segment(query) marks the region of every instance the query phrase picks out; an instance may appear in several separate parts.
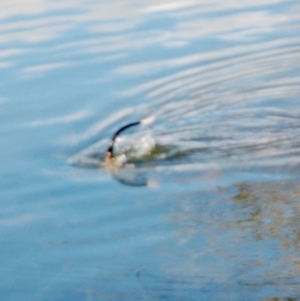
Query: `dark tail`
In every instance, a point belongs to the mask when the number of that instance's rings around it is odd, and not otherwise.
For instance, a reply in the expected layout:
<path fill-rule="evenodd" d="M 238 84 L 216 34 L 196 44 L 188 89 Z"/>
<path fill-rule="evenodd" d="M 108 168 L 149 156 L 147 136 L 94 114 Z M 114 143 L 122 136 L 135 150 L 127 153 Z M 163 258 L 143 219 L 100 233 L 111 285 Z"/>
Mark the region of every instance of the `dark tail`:
<path fill-rule="evenodd" d="M 142 123 L 142 121 L 137 121 L 139 122 L 134 122 L 126 125 L 120 128 L 113 136 L 110 141 L 109 146 L 107 150 L 107 157 L 112 158 L 114 154 L 113 155 L 114 146 L 116 139 L 119 135 L 122 132 L 128 128 L 134 126 L 138 125 Z"/>

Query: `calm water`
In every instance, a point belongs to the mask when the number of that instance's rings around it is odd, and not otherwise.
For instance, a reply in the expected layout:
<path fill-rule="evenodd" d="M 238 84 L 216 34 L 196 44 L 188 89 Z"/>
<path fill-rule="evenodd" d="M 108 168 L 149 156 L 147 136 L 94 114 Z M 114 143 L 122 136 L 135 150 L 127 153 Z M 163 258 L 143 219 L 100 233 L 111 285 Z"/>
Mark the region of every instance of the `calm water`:
<path fill-rule="evenodd" d="M 178 2 L 168 1 L 80 1 L 16 0 L 0 4 L 0 176 L 0 227 L 1 243 L 0 292 L 1 300 L 11 301 L 144 300 L 259 300 L 263 301 L 300 300 L 300 25 L 300 6 L 298 0 L 224 1 L 195 0 Z M 114 175 L 104 168 L 96 168 L 102 160 L 110 137 L 121 125 L 153 115 L 157 119 L 150 129 L 139 130 L 137 135 L 149 134 L 156 140 L 156 148 L 151 156 L 140 158 L 137 168 L 124 168 Z M 124 138 L 126 143 L 133 135 L 129 133 Z"/>

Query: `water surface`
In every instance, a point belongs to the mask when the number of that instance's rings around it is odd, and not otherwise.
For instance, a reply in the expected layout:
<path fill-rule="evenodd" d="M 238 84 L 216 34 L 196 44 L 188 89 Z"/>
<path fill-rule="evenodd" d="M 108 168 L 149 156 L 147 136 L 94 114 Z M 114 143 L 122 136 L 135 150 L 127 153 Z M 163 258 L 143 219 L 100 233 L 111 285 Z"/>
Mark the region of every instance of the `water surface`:
<path fill-rule="evenodd" d="M 263 0 L 258 3 L 254 1 L 229 1 L 141 2 L 132 0 L 108 2 L 102 1 L 16 1 L 9 4 L 0 4 L 0 107 L 1 213 L 0 217 L 1 243 L 0 293 L 3 300 L 284 300 L 300 300 L 299 249 L 299 161 L 300 32 L 300 7 L 298 1 Z M 96 168 L 102 161 L 110 137 L 121 125 L 153 115 L 157 119 L 149 128 L 158 148 L 146 160 L 140 160 L 137 168 L 123 169 L 114 177 L 106 168 Z"/>

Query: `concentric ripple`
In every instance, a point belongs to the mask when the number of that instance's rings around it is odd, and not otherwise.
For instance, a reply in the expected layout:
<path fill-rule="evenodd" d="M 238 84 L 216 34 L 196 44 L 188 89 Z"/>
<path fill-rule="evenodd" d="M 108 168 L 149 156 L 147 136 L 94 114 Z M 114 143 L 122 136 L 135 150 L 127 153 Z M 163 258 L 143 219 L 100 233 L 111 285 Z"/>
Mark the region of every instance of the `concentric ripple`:
<path fill-rule="evenodd" d="M 114 123 L 113 125 L 105 120 L 101 122 L 113 127 L 132 121 L 132 116 L 138 111 L 140 116 L 153 115 L 157 120 L 151 127 L 151 131 L 156 143 L 155 149 L 151 153 L 147 153 L 147 160 L 151 159 L 157 165 L 165 165 L 172 166 L 180 164 L 205 164 L 209 166 L 213 163 L 222 166 L 235 165 L 252 167 L 267 166 L 291 166 L 300 163 L 300 136 L 298 132 L 300 125 L 300 42 L 298 38 L 268 42 L 256 47 L 238 47 L 211 55 L 208 61 L 205 55 L 203 61 L 199 61 L 199 66 L 195 66 L 176 73 L 141 85 L 123 93 L 124 95 L 144 98 L 148 99 L 147 105 L 143 104 L 134 109 L 127 108 L 119 120 L 110 116 Z M 69 162 L 86 166 L 98 166 L 104 155 L 108 139 L 103 139 L 72 157 Z M 132 143 L 128 135 L 128 144 Z M 143 147 L 139 145 L 136 149 Z"/>

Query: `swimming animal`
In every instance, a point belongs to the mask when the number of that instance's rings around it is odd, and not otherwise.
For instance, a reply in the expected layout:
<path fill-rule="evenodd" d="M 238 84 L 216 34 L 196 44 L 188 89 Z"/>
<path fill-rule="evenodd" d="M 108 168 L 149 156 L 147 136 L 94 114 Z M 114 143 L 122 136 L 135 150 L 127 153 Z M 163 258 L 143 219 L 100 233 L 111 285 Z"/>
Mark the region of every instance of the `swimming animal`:
<path fill-rule="evenodd" d="M 118 167 L 125 166 L 130 167 L 130 164 L 126 164 L 126 157 L 125 155 L 121 155 L 117 157 L 114 156 L 114 146 L 117 138 L 122 132 L 131 127 L 139 125 L 145 125 L 145 126 L 149 125 L 153 123 L 155 119 L 153 116 L 140 120 L 136 122 L 130 123 L 120 128 L 120 129 L 115 132 L 110 141 L 109 145 L 107 149 L 106 154 L 104 161 L 105 163 L 108 167 L 112 167 L 112 164 L 114 167 Z"/>

